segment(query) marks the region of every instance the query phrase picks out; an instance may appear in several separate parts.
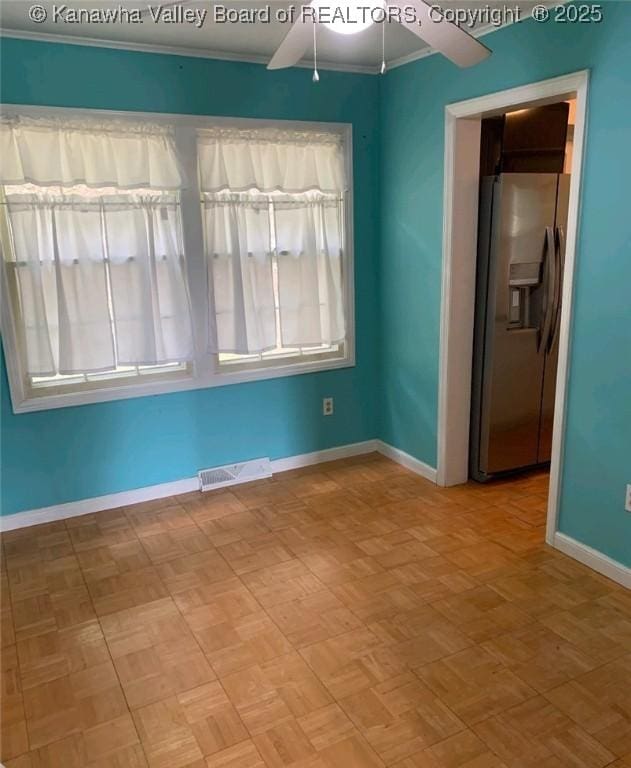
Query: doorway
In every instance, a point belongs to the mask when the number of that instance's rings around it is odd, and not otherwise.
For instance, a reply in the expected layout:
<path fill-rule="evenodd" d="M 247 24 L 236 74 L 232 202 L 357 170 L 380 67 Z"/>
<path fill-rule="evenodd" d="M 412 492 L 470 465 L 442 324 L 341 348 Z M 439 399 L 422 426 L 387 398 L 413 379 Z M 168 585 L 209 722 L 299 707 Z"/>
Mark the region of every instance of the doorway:
<path fill-rule="evenodd" d="M 558 337 L 558 359 L 554 405 L 546 531 L 546 541 L 553 545 L 557 526 L 559 486 L 564 425 L 573 279 L 579 214 L 580 186 L 587 100 L 588 72 L 577 73 L 446 106 L 445 122 L 445 168 L 442 301 L 441 309 L 437 483 L 448 486 L 466 482 L 469 476 L 469 456 L 474 317 L 475 311 L 481 124 L 483 119 L 513 111 L 575 99 L 575 120 L 568 195 L 567 226 Z"/>
<path fill-rule="evenodd" d="M 529 468 L 550 466 L 558 350 L 558 337 L 570 174 L 565 172 L 574 100 L 510 111 L 481 121 L 481 138 L 479 216 L 470 434 L 470 477 L 480 483 L 507 477 Z"/>

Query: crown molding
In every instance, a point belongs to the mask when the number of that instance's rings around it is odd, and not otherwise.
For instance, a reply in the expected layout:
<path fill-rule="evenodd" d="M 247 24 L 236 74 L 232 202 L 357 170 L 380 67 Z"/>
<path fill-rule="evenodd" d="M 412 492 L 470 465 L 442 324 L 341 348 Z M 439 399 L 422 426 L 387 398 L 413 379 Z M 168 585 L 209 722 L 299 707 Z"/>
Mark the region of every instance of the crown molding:
<path fill-rule="evenodd" d="M 139 52 L 172 55 L 194 58 L 210 59 L 233 62 L 267 65 L 270 57 L 261 55 L 247 54 L 239 54 L 228 52 L 212 50 L 202 50 L 191 48 L 158 44 L 147 44 L 71 35 L 66 35 L 0 28 L 0 38 L 10 38 L 40 42 L 44 42 Z M 318 60 L 318 70 L 338 71 L 359 74 L 378 74 L 379 66 L 355 65 Z M 294 66 L 309 69 L 313 68 L 313 62 L 309 60 L 303 60 Z"/>

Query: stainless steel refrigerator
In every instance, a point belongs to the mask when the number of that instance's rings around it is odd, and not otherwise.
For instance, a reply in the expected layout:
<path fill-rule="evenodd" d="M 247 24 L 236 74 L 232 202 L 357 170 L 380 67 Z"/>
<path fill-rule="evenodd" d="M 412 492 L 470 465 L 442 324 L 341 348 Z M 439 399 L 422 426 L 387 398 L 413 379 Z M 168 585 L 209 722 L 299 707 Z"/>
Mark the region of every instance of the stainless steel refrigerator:
<path fill-rule="evenodd" d="M 475 480 L 485 481 L 501 473 L 546 463 L 550 461 L 565 242 L 570 176 L 563 174 L 508 173 L 482 179 L 480 201 L 470 449 L 470 473 Z"/>

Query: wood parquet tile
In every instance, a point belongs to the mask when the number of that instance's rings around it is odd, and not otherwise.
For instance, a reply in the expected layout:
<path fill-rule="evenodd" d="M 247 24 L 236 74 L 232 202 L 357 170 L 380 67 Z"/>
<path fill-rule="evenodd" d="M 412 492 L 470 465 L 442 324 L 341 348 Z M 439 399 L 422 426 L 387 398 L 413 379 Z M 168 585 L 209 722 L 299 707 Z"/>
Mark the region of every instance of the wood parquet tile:
<path fill-rule="evenodd" d="M 0 758 L 5 768 L 603 768 L 631 768 L 631 595 L 614 583 L 544 545 L 547 475 L 536 474 L 492 484 L 440 489 L 380 456 L 370 455 L 284 473 L 270 479 L 206 494 L 192 493 L 2 534 L 1 543 L 2 736 Z"/>
<path fill-rule="evenodd" d="M 508 764 L 517 764 L 525 766 L 547 764 L 567 765 L 596 768 L 610 764 L 614 757 L 603 745 L 583 730 L 576 727 L 564 714 L 543 697 L 537 697 L 486 720 L 474 727 L 475 732 Z"/>
<path fill-rule="evenodd" d="M 331 638 L 360 627 L 362 622 L 350 609 L 329 590 L 324 589 L 307 597 L 283 603 L 268 609 L 268 613 L 280 630 L 294 647 L 299 649 Z"/>
<path fill-rule="evenodd" d="M 631 653 L 623 657 L 577 677 L 570 681 L 546 692 L 546 698 L 578 725 L 595 738 L 614 754 L 622 758 L 631 753 L 631 698 L 629 694 L 629 676 L 631 672 Z"/>
<path fill-rule="evenodd" d="M 250 739 L 239 742 L 241 743 L 221 751 L 208 758 L 206 765 L 210 768 L 265 768 L 266 765 L 254 743 Z"/>
<path fill-rule="evenodd" d="M 464 730 L 452 736 L 420 751 L 396 764 L 396 768 L 505 768 L 505 764 L 493 753 L 489 749 L 487 745 L 470 730 Z"/>
<path fill-rule="evenodd" d="M 283 545 L 281 540 L 277 534 L 267 531 L 246 540 L 241 540 L 220 546 L 219 551 L 235 573 L 241 575 L 291 560 L 293 556 L 287 548 Z M 261 527 L 265 524 L 261 522 Z"/>
<path fill-rule="evenodd" d="M 95 619 L 68 628 L 29 637 L 17 642 L 17 652 L 21 674 L 22 686 L 25 689 L 110 661 L 110 655 L 99 622 Z"/>
<path fill-rule="evenodd" d="M 481 646 L 474 646 L 417 669 L 417 674 L 433 691 L 445 701 L 450 708 L 470 726 L 528 699 L 533 697 L 534 691 L 509 669 L 505 667 Z"/>
<path fill-rule="evenodd" d="M 149 558 L 140 541 L 134 537 L 128 540 L 117 544 L 102 545 L 76 553 L 86 583 L 93 583 L 109 577 L 115 577 L 133 571 L 138 570 L 151 565 Z"/>

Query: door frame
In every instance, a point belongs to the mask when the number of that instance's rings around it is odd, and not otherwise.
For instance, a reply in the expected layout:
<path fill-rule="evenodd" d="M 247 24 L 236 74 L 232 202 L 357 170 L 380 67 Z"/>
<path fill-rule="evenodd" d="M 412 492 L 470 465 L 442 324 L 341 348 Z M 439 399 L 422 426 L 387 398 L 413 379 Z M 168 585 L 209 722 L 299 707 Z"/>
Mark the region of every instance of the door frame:
<path fill-rule="evenodd" d="M 581 175 L 586 133 L 589 70 L 581 71 L 447 105 L 445 111 L 443 257 L 440 335 L 437 461 L 437 483 L 443 487 L 467 482 L 468 465 L 477 243 L 481 119 L 508 111 L 552 103 L 569 98 L 576 98 L 576 116 L 574 133 L 559 339 L 559 352 L 555 399 L 546 536 L 546 541 L 552 545 L 557 530 L 565 421 L 572 312 L 572 303 L 580 208 Z"/>

